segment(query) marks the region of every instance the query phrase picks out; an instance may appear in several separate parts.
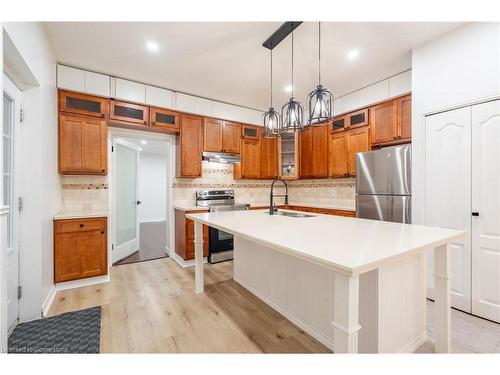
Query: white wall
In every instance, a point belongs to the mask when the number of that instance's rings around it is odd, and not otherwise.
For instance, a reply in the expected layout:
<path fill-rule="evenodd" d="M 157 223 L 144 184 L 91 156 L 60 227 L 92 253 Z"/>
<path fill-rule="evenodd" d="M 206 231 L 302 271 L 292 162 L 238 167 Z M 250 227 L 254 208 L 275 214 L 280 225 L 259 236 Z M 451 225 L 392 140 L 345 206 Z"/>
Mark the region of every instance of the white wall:
<path fill-rule="evenodd" d="M 61 201 L 60 180 L 57 169 L 57 100 L 55 71 L 56 67 L 55 59 L 43 27 L 41 23 L 24 22 L 22 23 L 6 23 L 2 25 L 37 82 L 35 86 L 24 87 L 23 96 L 23 107 L 25 111 L 25 119 L 21 125 L 19 144 L 22 155 L 20 162 L 19 193 L 24 199 L 24 209 L 20 218 L 21 233 L 20 242 L 20 282 L 23 288 L 23 297 L 20 302 L 20 321 L 27 321 L 41 317 L 42 306 L 53 285 L 53 244 L 52 217 L 59 210 Z"/>
<path fill-rule="evenodd" d="M 139 207 L 139 219 L 141 222 L 165 220 L 167 207 L 166 199 L 167 195 L 167 159 L 166 155 L 141 154 L 139 156 L 139 199 L 142 203 Z"/>
<path fill-rule="evenodd" d="M 483 100 L 500 96 L 500 23 L 475 23 L 463 26 L 414 49 L 412 53 L 412 143 L 413 147 L 412 190 L 413 208 L 412 217 L 413 223 L 423 224 L 425 219 L 425 177 L 425 150 L 424 115 Z"/>

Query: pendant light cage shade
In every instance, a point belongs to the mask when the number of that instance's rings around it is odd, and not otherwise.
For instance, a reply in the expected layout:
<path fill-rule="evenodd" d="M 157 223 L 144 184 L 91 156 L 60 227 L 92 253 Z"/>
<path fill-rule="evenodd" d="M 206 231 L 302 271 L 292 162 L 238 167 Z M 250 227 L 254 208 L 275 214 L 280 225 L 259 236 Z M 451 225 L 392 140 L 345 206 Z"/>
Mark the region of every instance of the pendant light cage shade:
<path fill-rule="evenodd" d="M 303 109 L 301 103 L 297 101 L 292 96 L 287 103 L 281 108 L 282 128 L 282 132 L 295 132 L 303 127 Z"/>
<path fill-rule="evenodd" d="M 264 137 L 274 137 L 279 135 L 282 131 L 282 126 L 279 113 L 271 106 L 268 111 L 264 113 L 262 118 L 264 129 Z"/>
<path fill-rule="evenodd" d="M 308 101 L 309 117 L 308 124 L 317 124 L 326 121 L 330 121 L 333 116 L 333 104 L 334 100 L 331 92 L 320 84 L 318 84 L 316 89 L 309 94 L 307 99 Z"/>

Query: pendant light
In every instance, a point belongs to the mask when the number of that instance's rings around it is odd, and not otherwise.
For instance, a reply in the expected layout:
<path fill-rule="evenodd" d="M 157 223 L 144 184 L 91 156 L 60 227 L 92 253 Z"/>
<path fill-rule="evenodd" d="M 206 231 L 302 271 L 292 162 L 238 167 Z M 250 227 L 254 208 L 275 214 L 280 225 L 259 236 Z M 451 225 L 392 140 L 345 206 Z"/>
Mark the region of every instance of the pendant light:
<path fill-rule="evenodd" d="M 292 78 L 292 95 L 287 104 L 284 105 L 281 110 L 282 128 L 282 132 L 295 132 L 303 127 L 303 109 L 301 104 L 295 99 L 293 95 L 294 91 L 294 83 L 293 79 L 294 67 L 294 55 L 293 51 L 294 43 L 294 34 L 292 30 L 292 62 L 291 68 Z"/>
<path fill-rule="evenodd" d="M 282 131 L 280 117 L 278 112 L 274 109 L 273 104 L 273 75 L 272 52 L 272 48 L 270 51 L 270 106 L 268 111 L 263 114 L 263 118 L 264 134 L 265 137 L 274 137 L 279 135 Z"/>
<path fill-rule="evenodd" d="M 332 117 L 333 109 L 333 96 L 330 91 L 322 86 L 321 81 L 321 22 L 318 22 L 318 84 L 315 90 L 308 95 L 308 101 L 309 115 L 308 124 L 317 124 L 325 121 L 329 121 Z"/>

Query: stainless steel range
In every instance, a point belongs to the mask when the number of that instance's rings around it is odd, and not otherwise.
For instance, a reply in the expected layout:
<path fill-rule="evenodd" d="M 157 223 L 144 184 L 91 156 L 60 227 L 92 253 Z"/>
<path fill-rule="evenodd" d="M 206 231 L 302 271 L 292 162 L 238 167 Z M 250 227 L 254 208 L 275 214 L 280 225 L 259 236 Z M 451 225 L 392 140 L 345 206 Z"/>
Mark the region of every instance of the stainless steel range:
<path fill-rule="evenodd" d="M 235 204 L 234 199 L 234 190 L 228 189 L 230 190 L 200 190 L 196 192 L 196 198 L 197 206 L 204 207 L 209 207 L 209 212 L 233 211 L 240 210 L 248 210 L 250 206 L 249 204 Z M 223 231 L 210 227 L 209 230 L 209 254 L 208 261 L 211 263 L 215 263 L 233 259 L 233 250 L 234 240 L 232 235 Z"/>

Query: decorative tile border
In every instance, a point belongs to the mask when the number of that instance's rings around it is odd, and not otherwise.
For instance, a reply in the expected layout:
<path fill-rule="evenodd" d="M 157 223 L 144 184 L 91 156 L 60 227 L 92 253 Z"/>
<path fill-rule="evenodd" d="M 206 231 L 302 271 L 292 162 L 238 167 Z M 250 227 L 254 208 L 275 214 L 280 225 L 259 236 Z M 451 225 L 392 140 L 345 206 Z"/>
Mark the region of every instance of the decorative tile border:
<path fill-rule="evenodd" d="M 108 189 L 108 184 L 95 184 L 89 183 L 91 184 L 64 184 L 62 185 L 62 189 L 75 190 L 104 190 Z"/>
<path fill-rule="evenodd" d="M 184 189 L 243 189 L 265 189 L 269 188 L 271 181 L 268 183 L 262 183 L 258 182 L 254 183 L 220 183 L 174 182 L 173 184 L 173 188 Z M 290 189 L 302 189 L 307 188 L 309 189 L 314 188 L 318 189 L 325 188 L 354 188 L 356 183 L 350 182 L 339 182 L 335 181 L 329 182 L 314 182 L 292 181 L 287 184 Z"/>

